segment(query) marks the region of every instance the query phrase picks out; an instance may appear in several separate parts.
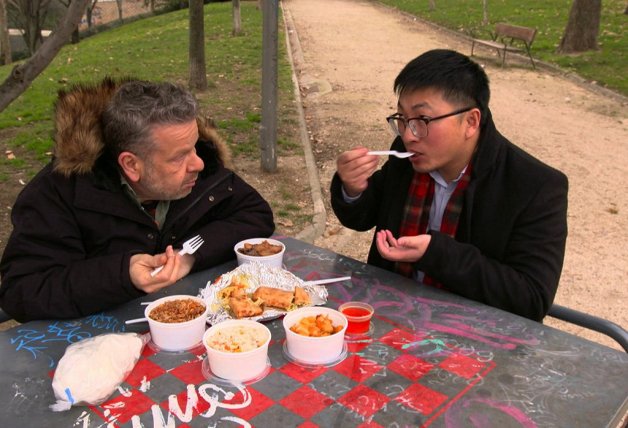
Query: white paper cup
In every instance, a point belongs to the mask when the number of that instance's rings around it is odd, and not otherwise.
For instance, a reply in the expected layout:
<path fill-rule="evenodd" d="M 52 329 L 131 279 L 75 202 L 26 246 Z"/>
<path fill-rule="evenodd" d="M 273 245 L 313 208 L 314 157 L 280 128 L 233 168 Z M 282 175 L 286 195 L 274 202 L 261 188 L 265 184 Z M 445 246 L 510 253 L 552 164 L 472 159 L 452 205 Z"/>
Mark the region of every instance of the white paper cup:
<path fill-rule="evenodd" d="M 289 312 L 283 319 L 283 325 L 285 330 L 287 350 L 291 358 L 300 363 L 316 365 L 321 364 L 328 364 L 338 359 L 343 350 L 344 344 L 344 336 L 348 323 L 346 318 L 342 313 L 330 308 L 313 306 L 302 308 Z M 317 337 L 310 337 L 298 334 L 289 329 L 303 318 L 320 314 L 329 316 L 334 326 L 342 325 L 342 330 L 329 336 Z"/>
<path fill-rule="evenodd" d="M 238 266 L 251 261 L 255 261 L 272 267 L 283 268 L 283 258 L 285 251 L 285 245 L 280 241 L 269 238 L 252 238 L 241 241 L 234 246 L 234 250 L 237 258 Z M 243 254 L 237 249 L 243 248 L 245 243 L 251 244 L 253 245 L 262 243 L 264 241 L 268 241 L 270 244 L 282 246 L 282 250 L 277 254 L 266 256 L 252 256 Z"/>
<path fill-rule="evenodd" d="M 217 376 L 223 379 L 242 382 L 254 379 L 261 375 L 267 369 L 268 349 L 271 337 L 271 331 L 264 325 L 255 321 L 241 319 L 243 320 L 227 320 L 214 325 L 207 329 L 203 337 L 203 343 L 206 349 L 209 366 L 212 373 Z M 211 339 L 220 329 L 229 329 L 233 327 L 240 327 L 248 331 L 260 341 L 264 341 L 261 345 L 251 350 L 243 352 L 231 352 L 215 349 L 208 344 Z"/>
<path fill-rule="evenodd" d="M 188 295 L 173 295 L 158 299 L 147 306 L 144 312 L 149 324 L 152 342 L 160 349 L 166 351 L 181 351 L 189 349 L 201 343 L 206 326 L 206 322 L 208 311 L 208 305 L 199 297 Z M 177 323 L 167 323 L 156 321 L 149 316 L 152 310 L 165 302 L 173 300 L 184 300 L 186 299 L 192 299 L 205 306 L 205 310 L 203 314 L 189 321 Z"/>

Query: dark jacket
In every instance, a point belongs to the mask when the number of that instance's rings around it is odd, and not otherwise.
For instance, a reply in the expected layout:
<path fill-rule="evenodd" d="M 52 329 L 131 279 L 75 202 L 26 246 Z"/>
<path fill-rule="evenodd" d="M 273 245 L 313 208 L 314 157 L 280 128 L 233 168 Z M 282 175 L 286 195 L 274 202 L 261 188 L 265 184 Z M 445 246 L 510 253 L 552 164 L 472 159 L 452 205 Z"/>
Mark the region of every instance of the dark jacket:
<path fill-rule="evenodd" d="M 445 289 L 465 297 L 535 320 L 541 320 L 547 313 L 554 299 L 562 269 L 567 231 L 567 203 L 568 181 L 564 174 L 544 164 L 511 143 L 496 130 L 489 113 L 487 122 L 482 129 L 477 150 L 472 161 L 473 165 L 471 180 L 465 194 L 463 207 L 455 239 L 436 231 L 431 231 L 432 239 L 424 256 L 414 266 L 441 283 Z M 388 229 L 398 237 L 410 182 L 414 172 L 409 161 L 391 157 L 382 168 L 369 179 L 369 187 L 355 203 L 344 203 L 341 191 L 341 180 L 335 174 L 331 185 L 332 205 L 335 213 L 344 226 L 360 231 Z M 392 271 L 395 264 L 381 257 L 373 239 L 367 263 Z M 392 143 L 392 149 L 405 151 L 402 140 L 398 138 Z"/>
<path fill-rule="evenodd" d="M 181 200 L 171 201 L 166 220 L 160 232 L 150 216 L 141 210 L 122 190 L 116 162 L 103 153 L 97 117 L 113 92 L 104 86 L 78 90 L 61 96 L 56 109 L 55 159 L 34 178 L 19 195 L 12 211 L 13 231 L 0 262 L 2 281 L 0 289 L 0 306 L 18 321 L 47 318 L 74 318 L 97 312 L 144 295 L 130 282 L 129 263 L 131 255 L 139 253 L 157 254 L 164 251 L 168 244 L 180 249 L 183 241 L 199 233 L 206 242 L 195 254 L 194 271 L 202 270 L 234 258 L 233 246 L 244 238 L 270 236 L 274 230 L 273 216 L 269 205 L 255 190 L 225 166 L 230 153 L 212 128 L 199 120 L 200 141 L 196 145 L 197 153 L 206 163 L 191 193 Z M 85 112 L 95 104 L 84 96 L 100 99 L 93 111 Z"/>

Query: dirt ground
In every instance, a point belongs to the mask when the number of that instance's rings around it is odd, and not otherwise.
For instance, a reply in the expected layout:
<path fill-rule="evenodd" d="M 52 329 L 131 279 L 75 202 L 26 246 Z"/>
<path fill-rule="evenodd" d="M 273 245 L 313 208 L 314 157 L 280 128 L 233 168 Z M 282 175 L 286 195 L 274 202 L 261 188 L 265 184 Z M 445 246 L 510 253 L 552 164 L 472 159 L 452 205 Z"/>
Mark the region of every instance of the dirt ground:
<path fill-rule="evenodd" d="M 493 115 L 498 128 L 504 135 L 545 162 L 565 172 L 570 179 L 569 210 L 569 235 L 564 269 L 556 302 L 610 320 L 628 329 L 628 316 L 625 307 L 628 300 L 628 254 L 626 241 L 628 226 L 628 193 L 624 190 L 628 177 L 628 103 L 625 98 L 612 96 L 565 78 L 545 66 L 533 71 L 528 61 L 508 58 L 506 68 L 500 68 L 493 52 L 480 50 L 476 59 L 485 66 L 491 82 Z M 468 54 L 471 41 L 440 30 L 373 2 L 361 0 L 326 0 L 325 4 L 304 0 L 283 0 L 281 4 L 286 17 L 312 152 L 316 163 L 327 220 L 324 234 L 315 240 L 316 245 L 365 261 L 372 232 L 358 233 L 342 228 L 330 209 L 327 192 L 338 153 L 360 143 L 376 149 L 387 149 L 392 139 L 383 118 L 395 111 L 396 100 L 392 90 L 393 79 L 407 62 L 424 51 L 434 48 L 452 48 Z M 321 211 L 309 196 L 303 158 L 281 158 L 274 176 L 260 175 L 257 162 L 236 160 L 237 171 L 271 202 L 282 196 L 277 183 L 286 183 L 301 196 L 298 204 L 303 215 Z M 10 207 L 29 174 L 17 172 L 4 182 L 0 198 L 0 251 L 4 248 L 10 229 Z M 605 336 L 547 318 L 547 324 L 619 349 L 615 342 Z M 279 218 L 277 232 L 297 237 L 300 233 L 290 220 Z M 0 133 L 0 148 L 4 151 L 6 133 Z M 29 153 L 21 152 L 17 157 L 27 157 Z"/>
<path fill-rule="evenodd" d="M 628 328 L 628 246 L 626 242 L 628 226 L 628 193 L 624 190 L 628 177 L 628 104 L 624 98 L 611 96 L 585 84 L 577 84 L 545 67 L 533 70 L 528 60 L 507 57 L 507 66 L 501 69 L 493 51 L 479 50 L 475 59 L 484 66 L 491 81 L 492 99 L 490 104 L 498 129 L 512 141 L 542 160 L 566 173 L 570 182 L 568 221 L 569 229 L 565 262 L 556 303 L 602 317 Z M 373 232 L 357 233 L 341 227 L 330 208 L 327 189 L 335 169 L 335 158 L 340 152 L 358 144 L 378 149 L 387 149 L 392 139 L 383 118 L 395 111 L 396 101 L 392 88 L 394 78 L 406 63 L 424 51 L 435 48 L 449 48 L 470 54 L 471 41 L 438 29 L 374 2 L 358 0 L 326 0 L 325 5 L 305 0 L 283 0 L 282 5 L 288 21 L 307 123 L 327 211 L 327 225 L 324 235 L 314 243 L 364 261 Z M 546 317 L 546 324 L 619 349 L 614 341 L 602 335 Z"/>

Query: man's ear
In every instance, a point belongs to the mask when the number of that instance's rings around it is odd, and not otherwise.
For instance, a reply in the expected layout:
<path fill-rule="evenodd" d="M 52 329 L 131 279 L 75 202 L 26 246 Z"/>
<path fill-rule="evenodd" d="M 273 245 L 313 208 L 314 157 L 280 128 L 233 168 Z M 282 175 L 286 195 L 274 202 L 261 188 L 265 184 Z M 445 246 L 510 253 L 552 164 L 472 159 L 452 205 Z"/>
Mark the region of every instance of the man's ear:
<path fill-rule="evenodd" d="M 142 163 L 140 159 L 134 154 L 128 151 L 124 151 L 119 154 L 118 159 L 118 163 L 123 172 L 127 178 L 132 182 L 138 182 L 141 176 L 142 168 Z"/>
<path fill-rule="evenodd" d="M 469 138 L 473 136 L 478 133 L 480 128 L 481 114 L 480 109 L 474 108 L 467 113 L 466 118 L 466 137 Z"/>

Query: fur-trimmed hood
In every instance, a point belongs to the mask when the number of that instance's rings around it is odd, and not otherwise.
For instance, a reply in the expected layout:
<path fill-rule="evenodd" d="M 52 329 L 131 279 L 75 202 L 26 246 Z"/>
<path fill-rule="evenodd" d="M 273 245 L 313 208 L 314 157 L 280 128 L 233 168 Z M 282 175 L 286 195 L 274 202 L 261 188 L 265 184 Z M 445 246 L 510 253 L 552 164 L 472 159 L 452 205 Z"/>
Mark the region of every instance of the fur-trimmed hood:
<path fill-rule="evenodd" d="M 60 90 L 55 105 L 54 159 L 53 163 L 55 171 L 66 176 L 74 174 L 85 174 L 91 172 L 99 157 L 103 154 L 104 148 L 101 126 L 101 116 L 117 89 L 120 85 L 133 79 L 128 78 L 116 81 L 110 78 L 105 78 L 102 82 L 90 85 L 80 84 L 75 86 L 68 90 Z M 231 168 L 231 156 L 228 147 L 218 135 L 215 128 L 210 120 L 198 117 L 199 139 L 213 144 L 220 162 L 227 167 Z"/>

